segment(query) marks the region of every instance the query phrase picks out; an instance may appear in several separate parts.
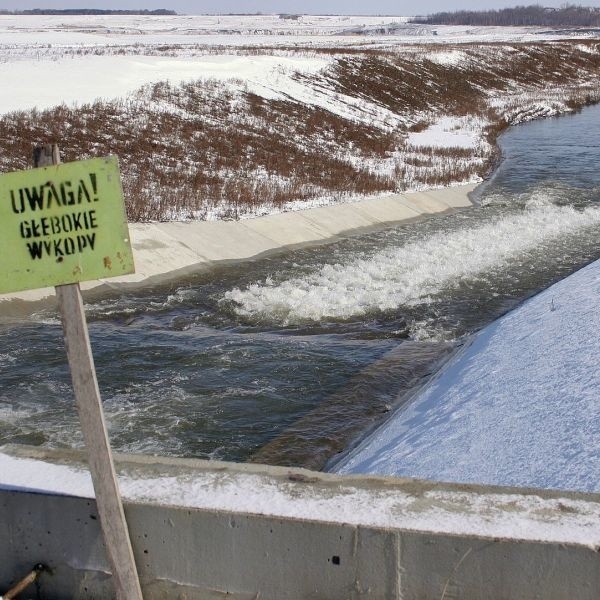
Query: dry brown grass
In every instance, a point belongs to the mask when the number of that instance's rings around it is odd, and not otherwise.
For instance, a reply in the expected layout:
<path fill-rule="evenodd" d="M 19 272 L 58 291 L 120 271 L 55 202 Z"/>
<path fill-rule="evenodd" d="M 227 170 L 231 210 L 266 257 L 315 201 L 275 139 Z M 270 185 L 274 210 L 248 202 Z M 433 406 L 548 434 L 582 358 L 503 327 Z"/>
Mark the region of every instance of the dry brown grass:
<path fill-rule="evenodd" d="M 217 205 L 225 217 L 236 218 L 245 212 L 325 195 L 367 194 L 425 186 L 436 186 L 465 181 L 489 171 L 495 160 L 495 139 L 510 122 L 535 115 L 535 103 L 547 98 L 549 86 L 553 89 L 552 100 L 559 109 L 574 109 L 599 100 L 600 43 L 579 41 L 528 45 L 464 45 L 459 48 L 469 59 L 457 65 L 439 64 L 428 55 L 432 48 L 414 49 L 404 55 L 372 51 L 340 55 L 326 72 L 317 76 L 297 76 L 305 83 L 385 109 L 401 117 L 405 125 L 394 130 L 343 117 L 323 109 L 293 101 L 268 99 L 215 82 L 199 82 L 174 86 L 164 82 L 148 86 L 128 100 L 95 103 L 76 107 L 59 106 L 50 110 L 13 113 L 0 118 L 0 171 L 28 168 L 32 145 L 59 140 L 66 161 L 115 153 L 120 157 L 129 219 L 134 220 L 161 220 L 175 215 L 203 218 Z M 469 116 L 480 119 L 489 145 L 471 149 L 415 147 L 406 144 L 407 133 L 422 131 L 440 115 Z M 491 98 L 507 98 L 503 107 L 491 108 Z M 387 169 L 372 169 L 376 162 L 389 165 Z"/>
<path fill-rule="evenodd" d="M 65 161 L 116 153 L 120 157 L 128 215 L 131 220 L 162 219 L 175 212 L 183 215 L 204 210 L 223 201 L 231 205 L 231 217 L 235 217 L 242 209 L 263 204 L 280 205 L 291 200 L 302 200 L 319 194 L 335 192 L 367 194 L 390 189 L 390 181 L 365 169 L 356 168 L 339 156 L 340 148 L 366 156 L 377 156 L 394 148 L 395 136 L 372 127 L 354 124 L 323 110 L 289 102 L 269 101 L 248 93 L 236 100 L 221 85 L 188 85 L 177 87 L 158 83 L 147 90 L 151 102 L 100 102 L 75 108 L 60 106 L 48 111 L 9 114 L 0 120 L 0 138 L 4 140 L 1 161 L 3 171 L 27 168 L 33 139 L 38 143 L 59 139 Z"/>

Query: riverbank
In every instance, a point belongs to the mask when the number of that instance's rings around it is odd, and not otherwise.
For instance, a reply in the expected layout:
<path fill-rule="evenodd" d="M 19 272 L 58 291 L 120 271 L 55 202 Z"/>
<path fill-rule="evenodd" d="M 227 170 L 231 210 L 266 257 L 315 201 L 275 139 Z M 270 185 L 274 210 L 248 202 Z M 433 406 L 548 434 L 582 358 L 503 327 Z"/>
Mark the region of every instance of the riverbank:
<path fill-rule="evenodd" d="M 138 223 L 129 224 L 136 269 L 135 275 L 82 283 L 83 296 L 97 297 L 108 293 L 153 286 L 225 263 L 249 260 L 295 247 L 323 244 L 340 237 L 388 226 L 472 206 L 469 197 L 477 185 L 470 184 L 447 188 L 386 196 L 354 202 L 272 215 L 237 221 Z M 53 287 L 0 295 L 0 317 L 22 316 L 52 303 L 55 297 Z"/>
<path fill-rule="evenodd" d="M 508 125 L 570 112 L 599 100 L 600 50 L 595 38 L 525 44 L 446 44 L 424 47 L 416 37 L 410 45 L 400 45 L 398 38 L 388 47 L 365 48 L 362 43 L 349 54 L 346 48 L 323 48 L 320 41 L 282 51 L 271 47 L 251 51 L 219 47 L 170 46 L 166 57 L 164 46 L 121 47 L 117 57 L 112 46 L 98 45 L 91 56 L 80 46 L 52 48 L 43 54 L 25 44 L 17 54 L 0 44 L 0 58 L 6 61 L 8 94 L 0 95 L 0 171 L 9 172 L 29 167 L 30 143 L 59 142 L 64 162 L 112 154 L 119 156 L 128 219 L 132 222 L 219 220 L 253 217 L 361 198 L 477 182 L 489 175 L 497 158 L 495 139 Z M 49 95 L 40 98 L 39 87 L 58 79 L 72 82 Z M 122 84 L 115 84 L 114 72 L 124 74 Z M 74 75 L 94 71 L 94 80 Z"/>
<path fill-rule="evenodd" d="M 443 481 L 599 492 L 600 462 L 596 444 L 599 413 L 597 399 L 600 388 L 600 369 L 597 359 L 600 343 L 597 333 L 600 329 L 600 261 L 596 261 L 545 290 L 482 330 L 473 340 L 406 409 L 394 415 L 333 469 L 340 473 L 363 473 Z"/>

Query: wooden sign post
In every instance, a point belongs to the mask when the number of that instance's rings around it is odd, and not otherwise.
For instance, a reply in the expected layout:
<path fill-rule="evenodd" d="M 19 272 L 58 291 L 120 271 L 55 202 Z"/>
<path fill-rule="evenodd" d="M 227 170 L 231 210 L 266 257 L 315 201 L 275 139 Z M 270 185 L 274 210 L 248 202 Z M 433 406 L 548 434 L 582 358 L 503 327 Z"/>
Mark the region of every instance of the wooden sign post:
<path fill-rule="evenodd" d="M 0 175 L 0 248 L 10 260 L 0 271 L 0 293 L 55 285 L 76 401 L 89 462 L 103 534 L 118 600 L 143 600 L 111 453 L 97 380 L 80 289 L 78 282 L 134 272 L 133 261 L 116 158 L 96 159 L 61 165 L 57 145 L 37 148 L 34 153 L 34 170 Z"/>

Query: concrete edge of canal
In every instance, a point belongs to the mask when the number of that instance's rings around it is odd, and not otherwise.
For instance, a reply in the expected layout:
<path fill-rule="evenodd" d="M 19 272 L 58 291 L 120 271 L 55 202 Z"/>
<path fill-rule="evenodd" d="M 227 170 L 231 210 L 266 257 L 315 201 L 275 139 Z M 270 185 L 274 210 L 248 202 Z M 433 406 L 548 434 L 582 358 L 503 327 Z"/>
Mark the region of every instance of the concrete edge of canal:
<path fill-rule="evenodd" d="M 298 211 L 270 215 L 238 221 L 139 223 L 129 224 L 136 269 L 136 274 L 104 280 L 81 283 L 84 296 L 93 297 L 104 294 L 108 291 L 134 289 L 155 285 L 208 269 L 218 264 L 240 262 L 277 252 L 283 249 L 325 243 L 339 236 L 386 227 L 395 223 L 413 220 L 471 206 L 470 195 L 478 184 L 466 184 L 447 188 L 385 196 L 349 203 L 344 203 Z M 11 317 L 23 316 L 54 302 L 54 288 L 45 288 L 4 295 L 0 295 L 0 315 Z"/>
<path fill-rule="evenodd" d="M 345 477 L 296 469 L 184 459 L 116 455 L 116 463 L 134 550 L 146 599 L 213 599 L 222 598 L 275 600 L 375 598 L 380 600 L 461 599 L 595 598 L 600 587 L 600 495 L 440 483 L 368 476 Z M 0 451 L 3 472 L 12 473 L 0 494 L 0 591 L 5 590 L 37 563 L 45 563 L 50 570 L 38 579 L 39 598 L 67 599 L 111 598 L 112 585 L 91 488 L 82 452 L 5 445 Z M 51 491 L 58 479 L 63 489 Z"/>

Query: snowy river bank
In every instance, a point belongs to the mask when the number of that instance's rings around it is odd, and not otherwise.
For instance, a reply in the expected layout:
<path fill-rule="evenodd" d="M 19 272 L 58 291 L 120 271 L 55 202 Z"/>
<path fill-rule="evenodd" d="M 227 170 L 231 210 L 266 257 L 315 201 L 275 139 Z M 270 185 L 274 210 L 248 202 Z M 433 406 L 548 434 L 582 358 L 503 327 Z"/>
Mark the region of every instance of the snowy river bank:
<path fill-rule="evenodd" d="M 473 340 L 410 406 L 395 415 L 333 470 L 340 473 L 367 473 L 462 483 L 472 482 L 501 485 L 600 492 L 600 455 L 597 426 L 600 419 L 600 334 L 600 261 L 596 261 L 537 295 L 515 310 L 483 329 Z"/>
<path fill-rule="evenodd" d="M 531 123 L 511 129 L 501 140 L 506 159 L 473 209 L 452 211 L 345 238 L 334 238 L 331 243 L 265 255 L 243 263 L 222 263 L 207 271 L 144 289 L 131 289 L 88 302 L 87 309 L 97 368 L 113 445 L 121 452 L 302 465 L 317 469 L 411 399 L 449 353 L 469 341 L 469 337 L 546 287 L 600 258 L 597 240 L 600 220 L 597 177 L 600 160 L 597 132 L 598 106 L 577 115 Z M 59 448 L 81 445 L 58 318 L 47 307 L 24 320 L 15 315 L 0 327 L 1 352 L 0 442 Z M 242 222 L 243 236 L 274 245 L 296 245 L 291 215 L 272 215 L 277 235 L 268 241 L 259 219 Z M 173 231 L 142 239 L 158 270 L 168 262 L 167 242 L 186 240 L 182 232 L 189 224 L 163 224 Z M 233 232 L 225 236 L 230 224 L 219 224 L 212 251 L 218 257 L 221 248 L 232 249 Z M 342 218 L 332 218 L 328 227 L 348 230 Z M 189 250 L 195 263 L 200 253 Z M 257 245 L 261 254 L 270 248 Z"/>

